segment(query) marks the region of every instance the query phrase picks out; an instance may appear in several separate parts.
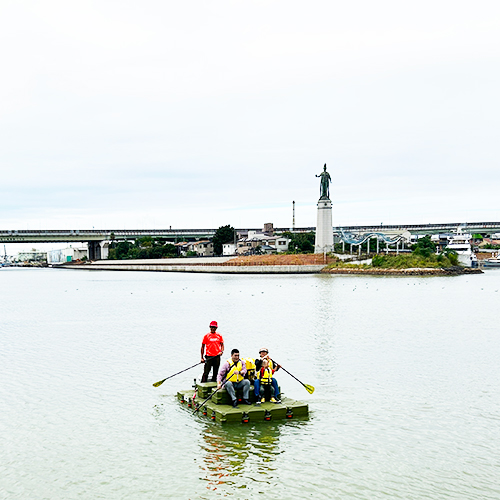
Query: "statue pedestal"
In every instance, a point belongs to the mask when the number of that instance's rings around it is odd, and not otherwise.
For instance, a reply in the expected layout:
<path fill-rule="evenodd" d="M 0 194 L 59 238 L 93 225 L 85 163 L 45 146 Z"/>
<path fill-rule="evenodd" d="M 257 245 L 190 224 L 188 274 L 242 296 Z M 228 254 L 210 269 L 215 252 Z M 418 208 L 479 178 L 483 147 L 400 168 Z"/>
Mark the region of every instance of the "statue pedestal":
<path fill-rule="evenodd" d="M 333 237 L 332 214 L 332 202 L 328 199 L 319 199 L 317 206 L 317 221 L 315 241 L 315 253 L 333 252 Z"/>

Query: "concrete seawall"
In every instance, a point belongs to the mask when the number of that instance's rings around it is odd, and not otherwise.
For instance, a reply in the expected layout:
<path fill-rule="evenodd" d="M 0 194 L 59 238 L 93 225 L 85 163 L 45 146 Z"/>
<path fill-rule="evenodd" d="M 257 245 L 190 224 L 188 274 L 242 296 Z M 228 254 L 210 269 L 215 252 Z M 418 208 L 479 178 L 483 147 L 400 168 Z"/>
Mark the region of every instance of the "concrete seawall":
<path fill-rule="evenodd" d="M 287 265 L 265 266 L 237 266 L 211 265 L 189 265 L 182 265 L 150 264 L 126 263 L 115 264 L 91 263 L 93 264 L 73 265 L 62 265 L 56 267 L 65 269 L 94 271 L 103 270 L 126 271 L 140 271 L 173 272 L 207 273 L 230 274 L 312 274 L 319 273 L 324 267 L 324 265 Z"/>

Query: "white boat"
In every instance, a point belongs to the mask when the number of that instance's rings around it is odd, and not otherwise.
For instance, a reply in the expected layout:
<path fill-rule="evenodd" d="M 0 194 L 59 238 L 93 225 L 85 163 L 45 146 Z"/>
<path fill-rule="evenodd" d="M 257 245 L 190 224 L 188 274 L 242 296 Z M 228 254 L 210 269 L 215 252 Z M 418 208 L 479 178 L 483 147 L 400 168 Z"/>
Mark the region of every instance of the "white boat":
<path fill-rule="evenodd" d="M 500 267 L 500 251 L 495 254 L 492 254 L 492 257 L 484 260 L 483 261 L 482 263 L 483 267 Z"/>
<path fill-rule="evenodd" d="M 458 228 L 456 234 L 452 236 L 448 244 L 445 248 L 445 250 L 451 250 L 455 251 L 458 255 L 458 259 L 460 264 L 467 267 L 477 267 L 478 264 L 476 255 L 473 251 L 471 243 L 472 235 L 462 232 L 461 228 Z"/>

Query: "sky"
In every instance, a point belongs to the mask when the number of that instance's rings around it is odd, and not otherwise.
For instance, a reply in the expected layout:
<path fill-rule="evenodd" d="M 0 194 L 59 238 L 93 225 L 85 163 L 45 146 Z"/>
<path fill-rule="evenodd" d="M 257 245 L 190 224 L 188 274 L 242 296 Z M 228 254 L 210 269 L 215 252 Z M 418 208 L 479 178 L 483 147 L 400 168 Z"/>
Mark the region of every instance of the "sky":
<path fill-rule="evenodd" d="M 0 229 L 113 229 L 216 228 L 227 223 L 237 228 L 260 227 L 270 221 L 277 227 L 292 227 L 292 201 L 296 202 L 296 227 L 315 226 L 320 174 L 325 163 L 332 178 L 333 225 L 500 221 L 498 150 L 500 131 L 500 1 L 314 1 L 146 1 L 0 1 Z"/>

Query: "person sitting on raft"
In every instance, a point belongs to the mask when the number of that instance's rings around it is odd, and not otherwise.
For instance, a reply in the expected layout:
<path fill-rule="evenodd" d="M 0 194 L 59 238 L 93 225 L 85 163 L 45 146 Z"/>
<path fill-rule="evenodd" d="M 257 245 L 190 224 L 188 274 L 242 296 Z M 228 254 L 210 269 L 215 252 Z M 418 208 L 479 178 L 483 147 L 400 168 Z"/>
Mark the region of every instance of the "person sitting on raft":
<path fill-rule="evenodd" d="M 239 358 L 239 350 L 234 348 L 231 352 L 231 358 L 226 361 L 222 366 L 217 376 L 217 387 L 219 390 L 222 386 L 222 379 L 226 378 L 225 387 L 232 401 L 232 406 L 237 408 L 238 402 L 235 391 L 238 389 L 243 389 L 243 397 L 242 401 L 244 404 L 251 405 L 249 399 L 250 381 L 244 378 L 246 373 L 246 366 Z"/>
<path fill-rule="evenodd" d="M 249 358 L 245 358 L 241 361 L 245 364 L 246 368 L 246 373 L 245 378 L 249 380 L 251 384 L 255 379 L 255 374 L 256 368 L 255 363 L 255 359 L 253 358 L 247 357 Z"/>
<path fill-rule="evenodd" d="M 262 361 L 265 359 L 268 361 L 270 370 L 273 370 L 273 374 L 279 370 L 280 365 L 276 364 L 276 367 L 273 361 L 269 356 L 267 348 L 261 348 L 259 351 L 260 358 L 257 358 L 255 361 L 256 373 L 260 370 L 262 365 Z M 281 403 L 279 387 L 276 378 L 272 377 L 271 383 L 275 393 L 276 402 Z M 254 381 L 254 386 L 255 390 L 256 398 L 259 399 L 259 391 Z"/>
<path fill-rule="evenodd" d="M 272 385 L 273 375 L 275 371 L 269 367 L 269 362 L 267 359 L 263 359 L 261 363 L 261 368 L 256 374 L 256 378 L 254 382 L 255 395 L 256 399 L 256 405 L 260 405 L 260 404 L 265 402 L 266 398 L 265 399 L 266 388 L 270 393 L 270 401 L 273 403 L 277 403 L 277 401 L 274 396 L 275 396 L 275 390 Z"/>

